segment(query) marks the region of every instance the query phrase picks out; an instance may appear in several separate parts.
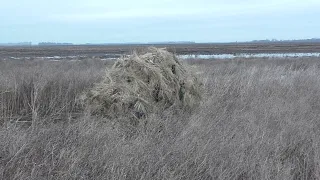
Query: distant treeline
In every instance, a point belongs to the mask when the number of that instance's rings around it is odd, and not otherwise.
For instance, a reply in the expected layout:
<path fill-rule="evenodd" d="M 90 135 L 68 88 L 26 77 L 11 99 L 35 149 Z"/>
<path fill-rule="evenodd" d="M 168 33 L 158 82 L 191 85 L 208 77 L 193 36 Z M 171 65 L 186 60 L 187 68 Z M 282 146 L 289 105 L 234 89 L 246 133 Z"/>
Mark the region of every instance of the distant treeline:
<path fill-rule="evenodd" d="M 278 40 L 274 39 L 270 40 L 266 39 L 268 40 L 254 40 L 250 42 L 257 43 L 276 43 L 274 42 L 281 43 L 291 43 L 289 42 L 294 43 L 319 43 L 320 41 L 320 39 L 318 38 L 314 38 L 310 39 L 306 39 L 292 40 Z"/>
<path fill-rule="evenodd" d="M 138 42 L 118 43 L 90 43 L 78 44 L 68 43 L 48 42 L 41 42 L 35 45 L 42 46 L 63 46 L 82 45 L 100 45 L 104 46 L 111 45 L 164 45 L 177 44 L 175 45 L 182 44 L 197 44 L 196 42 L 190 41 L 170 41 L 166 42 L 150 42 L 144 43 Z M 242 42 L 230 42 L 228 43 L 227 44 L 232 43 L 230 44 L 237 43 L 261 43 L 265 44 L 272 43 L 320 43 L 320 38 L 311 38 L 313 39 L 308 39 L 288 40 L 278 40 L 274 39 L 268 40 L 270 39 L 262 40 L 257 40 Z M 20 42 L 18 43 L 0 43 L 0 46 L 32 46 L 32 42 Z M 226 44 L 226 43 L 217 43 L 212 42 L 210 43 L 217 44 Z"/>
<path fill-rule="evenodd" d="M 73 45 L 73 43 L 61 43 L 47 42 L 42 42 L 37 44 L 39 45 L 37 46 L 58 46 L 69 45 Z"/>
<path fill-rule="evenodd" d="M 148 43 L 136 42 L 120 43 L 99 43 L 101 44 L 87 43 L 83 45 L 160 45 L 165 44 L 163 45 L 168 44 L 196 44 L 196 42 L 190 41 L 176 41 L 178 42 L 172 41 L 168 41 L 170 42 L 146 42 Z"/>
<path fill-rule="evenodd" d="M 33 44 L 30 42 L 22 42 L 18 43 L 0 43 L 0 46 L 30 46 Z"/>

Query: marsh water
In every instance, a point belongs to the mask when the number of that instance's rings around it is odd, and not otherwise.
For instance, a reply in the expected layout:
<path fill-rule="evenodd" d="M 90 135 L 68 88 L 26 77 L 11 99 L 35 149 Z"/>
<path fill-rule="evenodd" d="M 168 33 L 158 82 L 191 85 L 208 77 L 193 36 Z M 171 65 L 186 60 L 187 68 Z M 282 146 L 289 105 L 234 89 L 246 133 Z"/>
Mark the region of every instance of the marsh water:
<path fill-rule="evenodd" d="M 222 54 L 204 55 L 191 55 L 193 54 L 185 55 L 179 55 L 179 58 L 184 59 L 224 59 L 243 58 L 290 58 L 309 57 L 320 57 L 320 53 L 266 53 L 252 54 L 248 54 L 245 53 L 241 54 Z"/>
<path fill-rule="evenodd" d="M 291 58 L 312 57 L 319 57 L 320 59 L 320 53 L 261 53 L 253 54 L 241 53 L 239 54 L 207 54 L 195 54 L 179 55 L 177 56 L 181 59 L 213 59 L 211 60 L 218 59 L 225 59 L 244 58 Z M 95 57 L 87 56 L 57 56 L 35 57 L 34 58 L 28 57 L 12 57 L 3 59 L 3 60 L 7 60 L 32 59 L 37 59 L 53 61 L 69 60 L 73 61 L 84 60 L 90 58 L 97 58 L 101 60 L 114 60 L 122 57 L 126 57 L 129 55 L 115 54 L 106 54 L 104 55 Z"/>

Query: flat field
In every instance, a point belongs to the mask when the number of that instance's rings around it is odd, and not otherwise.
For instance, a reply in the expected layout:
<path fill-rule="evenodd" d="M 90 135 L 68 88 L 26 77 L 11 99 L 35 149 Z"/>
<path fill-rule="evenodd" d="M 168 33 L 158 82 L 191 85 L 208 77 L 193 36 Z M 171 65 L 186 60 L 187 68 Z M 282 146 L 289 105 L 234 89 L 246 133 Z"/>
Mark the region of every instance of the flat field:
<path fill-rule="evenodd" d="M 175 53 L 179 55 L 192 54 L 224 54 L 247 53 L 305 53 L 320 52 L 320 43 L 239 43 L 211 44 L 206 44 L 157 44 L 153 46 L 160 47 L 167 47 L 168 51 Z M 151 45 L 107 45 L 103 46 L 97 45 L 88 46 L 84 45 L 74 46 L 44 46 L 22 47 L 0 47 L 0 58 L 11 57 L 34 57 L 57 56 L 86 56 L 90 57 L 97 56 L 103 56 L 106 54 L 129 54 L 136 50 L 140 50 Z"/>
<path fill-rule="evenodd" d="M 204 85 L 203 99 L 198 108 L 194 109 L 192 113 L 186 113 L 171 109 L 147 117 L 148 123 L 141 127 L 133 127 L 117 123 L 111 119 L 89 115 L 78 99 L 79 95 L 93 87 L 95 83 L 101 81 L 105 74 L 105 70 L 112 62 L 96 60 L 70 61 L 0 61 L 0 179 L 151 179 L 291 179 L 320 179 L 320 58 L 308 58 L 252 59 L 214 60 L 188 60 L 187 63 L 194 68 Z M 15 50 L 2 48 L 6 55 L 40 55 L 45 52 L 46 56 L 55 55 L 50 48 Z M 53 48 L 53 52 L 77 54 L 86 50 L 70 47 L 65 51 Z M 93 47 L 98 48 L 97 52 L 105 52 L 105 47 Z"/>

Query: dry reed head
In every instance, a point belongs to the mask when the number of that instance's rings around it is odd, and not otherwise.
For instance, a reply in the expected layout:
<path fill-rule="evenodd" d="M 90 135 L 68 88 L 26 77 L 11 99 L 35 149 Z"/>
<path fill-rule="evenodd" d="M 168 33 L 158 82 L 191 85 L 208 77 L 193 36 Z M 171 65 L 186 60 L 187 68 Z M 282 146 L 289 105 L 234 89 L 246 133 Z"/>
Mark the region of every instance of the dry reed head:
<path fill-rule="evenodd" d="M 162 111 L 175 105 L 187 109 L 193 108 L 197 104 L 201 98 L 201 83 L 198 78 L 193 75 L 190 69 L 186 65 L 181 63 L 178 58 L 164 49 L 158 49 L 150 46 L 145 54 L 139 55 L 135 53 L 128 58 L 123 58 L 116 61 L 112 68 L 107 70 L 104 80 L 98 84 L 86 95 L 86 99 L 93 113 L 111 117 L 128 116 L 140 119 L 145 117 L 152 113 Z"/>

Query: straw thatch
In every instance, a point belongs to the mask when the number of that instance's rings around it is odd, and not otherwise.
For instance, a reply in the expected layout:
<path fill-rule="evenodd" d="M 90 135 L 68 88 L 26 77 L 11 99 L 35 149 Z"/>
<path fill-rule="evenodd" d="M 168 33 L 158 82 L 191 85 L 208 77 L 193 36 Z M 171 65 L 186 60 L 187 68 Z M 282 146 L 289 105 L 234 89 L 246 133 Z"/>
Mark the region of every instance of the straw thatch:
<path fill-rule="evenodd" d="M 200 89 L 201 85 L 199 81 L 190 71 L 187 66 L 181 63 L 178 58 L 164 49 L 159 49 L 151 47 L 147 49 L 146 53 L 141 55 L 134 54 L 128 58 L 123 58 L 116 61 L 112 68 L 107 70 L 104 80 L 98 84 L 88 93 L 86 98 L 93 113 L 111 117 L 128 116 L 138 119 L 144 118 L 151 113 L 162 111 L 174 105 L 189 110 L 193 108 L 199 101 L 201 97 Z"/>

